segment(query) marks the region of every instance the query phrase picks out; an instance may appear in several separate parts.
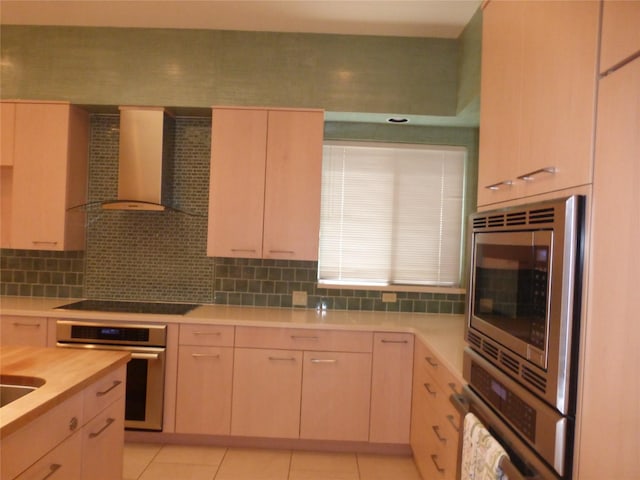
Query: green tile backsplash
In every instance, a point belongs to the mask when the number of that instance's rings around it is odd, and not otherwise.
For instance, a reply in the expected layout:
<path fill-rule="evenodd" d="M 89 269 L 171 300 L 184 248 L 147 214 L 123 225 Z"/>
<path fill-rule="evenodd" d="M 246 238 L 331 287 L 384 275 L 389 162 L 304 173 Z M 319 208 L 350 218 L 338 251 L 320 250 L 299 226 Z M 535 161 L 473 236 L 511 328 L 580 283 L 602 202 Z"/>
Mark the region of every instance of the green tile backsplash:
<path fill-rule="evenodd" d="M 316 282 L 317 262 L 249 259 L 211 258 L 206 256 L 208 194 L 211 133 L 211 118 L 176 117 L 173 205 L 189 214 L 172 211 L 160 212 L 140 212 L 103 210 L 93 204 L 87 210 L 87 243 L 85 252 L 45 252 L 2 249 L 1 254 L 2 295 L 67 297 L 207 303 L 278 307 L 292 307 L 292 292 L 307 291 L 307 308 L 315 308 L 322 301 L 329 309 L 448 313 L 463 313 L 464 295 L 452 294 L 397 292 L 397 303 L 382 303 L 380 291 L 320 288 Z M 91 119 L 91 134 L 89 158 L 89 203 L 115 198 L 117 192 L 117 171 L 119 120 L 118 115 L 92 114 Z M 382 140 L 416 141 L 421 138 L 430 142 L 465 145 L 469 148 L 472 165 L 476 159 L 477 130 L 426 127 L 401 130 L 396 126 L 345 126 L 326 124 L 325 137 L 353 138 L 373 137 Z"/>

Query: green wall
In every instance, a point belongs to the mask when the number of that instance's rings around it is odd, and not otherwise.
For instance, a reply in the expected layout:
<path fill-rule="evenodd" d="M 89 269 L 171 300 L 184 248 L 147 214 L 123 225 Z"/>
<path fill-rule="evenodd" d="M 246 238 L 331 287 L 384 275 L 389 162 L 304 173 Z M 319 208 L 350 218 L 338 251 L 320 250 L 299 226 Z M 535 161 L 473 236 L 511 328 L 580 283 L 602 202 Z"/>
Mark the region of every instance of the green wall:
<path fill-rule="evenodd" d="M 60 99 L 83 105 L 117 105 L 128 104 L 207 108 L 213 105 L 244 105 L 310 107 L 339 112 L 395 113 L 440 116 L 456 116 L 461 41 L 451 39 L 197 30 L 30 26 L 3 25 L 1 31 L 1 98 Z"/>

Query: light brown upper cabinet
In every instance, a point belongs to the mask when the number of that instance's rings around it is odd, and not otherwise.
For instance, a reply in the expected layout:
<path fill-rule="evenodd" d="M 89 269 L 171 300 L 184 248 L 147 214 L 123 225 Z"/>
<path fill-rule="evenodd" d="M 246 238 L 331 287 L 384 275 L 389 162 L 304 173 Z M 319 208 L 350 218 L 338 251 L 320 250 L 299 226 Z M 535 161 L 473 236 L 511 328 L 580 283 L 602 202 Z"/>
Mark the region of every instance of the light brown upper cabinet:
<path fill-rule="evenodd" d="M 8 241 L 10 248 L 44 250 L 80 250 L 85 248 L 85 214 L 82 208 L 68 210 L 72 207 L 86 203 L 87 193 L 87 179 L 89 122 L 88 113 L 65 102 L 15 102 L 14 156 L 11 185 L 11 212 L 3 212 L 10 220 L 11 237 Z"/>
<path fill-rule="evenodd" d="M 320 216 L 320 191 L 324 113 L 320 110 L 302 110 L 213 107 L 207 256 L 226 257 L 317 260 Z"/>
<path fill-rule="evenodd" d="M 599 6 L 598 2 L 575 2 L 569 1 L 541 2 L 537 1 L 505 2 L 496 1 L 487 3 L 483 13 L 483 34 L 479 170 L 478 179 L 478 205 L 486 205 L 591 183 L 597 73 Z"/>
<path fill-rule="evenodd" d="M 14 162 L 14 147 L 15 125 L 15 114 L 16 104 L 13 102 L 3 102 L 0 105 L 0 166 L 12 166 Z"/>
<path fill-rule="evenodd" d="M 627 59 L 640 52 L 640 1 L 605 0 L 603 5 L 601 50 L 600 57 L 600 72 L 606 72 Z"/>

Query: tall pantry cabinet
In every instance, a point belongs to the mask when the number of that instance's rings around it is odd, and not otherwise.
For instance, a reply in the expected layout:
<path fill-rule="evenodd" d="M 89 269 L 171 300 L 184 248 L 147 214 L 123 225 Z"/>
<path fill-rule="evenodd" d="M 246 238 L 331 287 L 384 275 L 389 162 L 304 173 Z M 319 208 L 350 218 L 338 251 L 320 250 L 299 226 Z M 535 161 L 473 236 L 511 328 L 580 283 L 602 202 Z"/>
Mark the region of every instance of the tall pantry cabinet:
<path fill-rule="evenodd" d="M 585 328 L 584 360 L 579 396 L 576 445 L 576 478 L 580 480 L 613 479 L 640 479 L 640 374 L 640 325 L 637 318 L 640 311 L 640 297 L 636 289 L 640 276 L 640 151 L 640 2 L 621 2 L 605 1 L 603 11 L 601 74 L 598 94 L 591 227 L 591 247 L 588 255 L 589 271 Z"/>

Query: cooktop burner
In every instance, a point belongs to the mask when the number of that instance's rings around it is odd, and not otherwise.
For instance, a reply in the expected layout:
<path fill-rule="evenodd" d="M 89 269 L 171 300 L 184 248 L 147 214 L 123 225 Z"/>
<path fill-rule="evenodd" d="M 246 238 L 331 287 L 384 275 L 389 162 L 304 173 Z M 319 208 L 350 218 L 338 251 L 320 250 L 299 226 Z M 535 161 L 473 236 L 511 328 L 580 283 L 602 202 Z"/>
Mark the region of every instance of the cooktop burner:
<path fill-rule="evenodd" d="M 125 313 L 169 314 L 178 315 L 183 315 L 200 305 L 196 304 L 167 303 L 145 302 L 123 301 L 101 300 L 84 300 L 60 306 L 55 308 L 62 309 L 108 312 Z"/>

